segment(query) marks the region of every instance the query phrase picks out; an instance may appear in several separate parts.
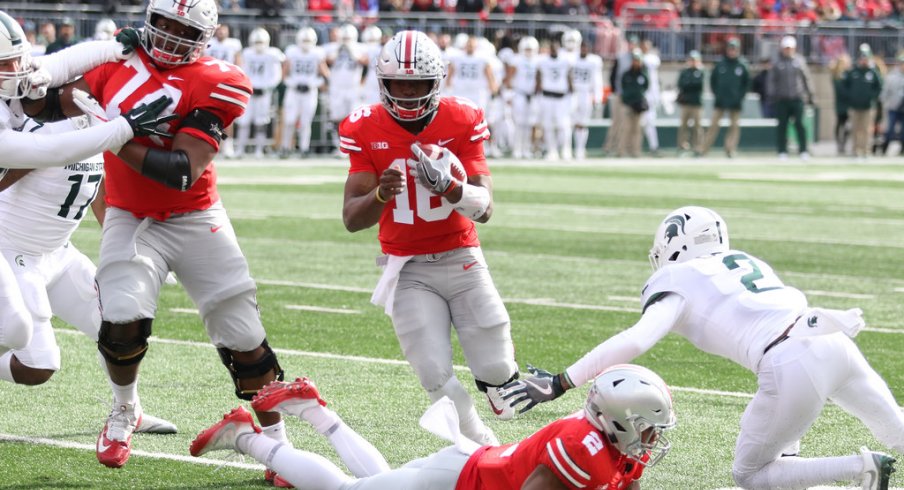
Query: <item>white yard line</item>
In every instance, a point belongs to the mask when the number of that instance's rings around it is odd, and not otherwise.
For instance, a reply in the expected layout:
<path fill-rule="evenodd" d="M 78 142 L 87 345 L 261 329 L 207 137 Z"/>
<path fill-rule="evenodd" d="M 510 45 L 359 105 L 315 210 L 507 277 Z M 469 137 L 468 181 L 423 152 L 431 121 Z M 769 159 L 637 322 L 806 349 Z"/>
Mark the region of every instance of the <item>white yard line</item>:
<path fill-rule="evenodd" d="M 139 450 L 135 449 L 130 452 L 134 456 L 139 456 L 157 459 L 162 459 L 195 464 L 207 465 L 220 467 L 225 466 L 242 469 L 255 470 L 264 470 L 264 465 L 243 463 L 239 462 L 213 459 Z M 95 445 L 55 439 L 22 436 L 0 433 L 0 441 L 17 442 L 38 445 L 51 446 L 69 449 L 74 449 L 96 451 Z"/>
<path fill-rule="evenodd" d="M 285 305 L 285 308 L 291 310 L 295 310 L 317 312 L 327 313 L 348 314 L 359 314 L 363 313 L 359 310 L 349 309 L 330 308 L 307 305 Z"/>

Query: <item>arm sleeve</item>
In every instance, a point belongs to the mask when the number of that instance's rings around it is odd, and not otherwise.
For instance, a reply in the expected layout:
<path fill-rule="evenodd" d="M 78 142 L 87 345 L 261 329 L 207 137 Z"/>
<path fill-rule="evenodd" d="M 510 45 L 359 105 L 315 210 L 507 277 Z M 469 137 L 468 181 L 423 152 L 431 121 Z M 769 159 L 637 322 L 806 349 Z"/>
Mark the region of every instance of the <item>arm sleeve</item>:
<path fill-rule="evenodd" d="M 0 148 L 3 148 L 4 158 L 3 166 L 10 168 L 40 168 L 59 167 L 88 158 L 111 148 L 120 147 L 130 140 L 133 134 L 128 122 L 121 116 L 109 122 L 83 130 L 52 134 L 24 133 L 11 130 L 0 131 Z"/>
<path fill-rule="evenodd" d="M 648 307 L 635 325 L 606 340 L 565 370 L 575 388 L 591 380 L 605 369 L 613 365 L 627 363 L 644 353 L 669 332 L 676 323 L 683 311 L 685 302 L 684 298 L 677 294 L 668 294 L 660 300 Z"/>
<path fill-rule="evenodd" d="M 88 41 L 79 43 L 64 50 L 45 56 L 35 58 L 35 62 L 50 73 L 51 77 L 50 87 L 57 87 L 90 70 L 104 63 L 116 61 L 120 58 L 116 57 L 123 49 L 120 43 L 113 41 Z"/>

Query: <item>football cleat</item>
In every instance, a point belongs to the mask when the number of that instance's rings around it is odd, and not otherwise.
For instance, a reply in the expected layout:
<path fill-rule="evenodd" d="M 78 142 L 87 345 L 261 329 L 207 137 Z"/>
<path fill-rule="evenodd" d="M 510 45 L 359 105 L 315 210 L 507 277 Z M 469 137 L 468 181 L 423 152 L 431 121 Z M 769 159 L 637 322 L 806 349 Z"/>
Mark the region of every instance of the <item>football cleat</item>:
<path fill-rule="evenodd" d="M 273 381 L 260 390 L 253 398 L 251 405 L 254 410 L 260 412 L 276 412 L 301 417 L 302 412 L 307 409 L 318 405 L 326 407 L 327 403 L 322 399 L 313 381 L 305 377 L 298 378 L 293 382 Z"/>
<path fill-rule="evenodd" d="M 192 442 L 190 446 L 190 454 L 197 457 L 211 451 L 222 450 L 236 450 L 236 441 L 240 435 L 250 433 L 260 433 L 261 429 L 255 425 L 252 415 L 245 408 L 240 406 L 225 414 L 222 420 L 202 431 Z"/>
<path fill-rule="evenodd" d="M 884 453 L 871 451 L 865 447 L 861 447 L 860 452 L 864 462 L 863 476 L 861 482 L 861 488 L 864 490 L 888 490 L 890 475 L 896 471 L 893 465 L 897 460 L 889 455 Z"/>
<path fill-rule="evenodd" d="M 272 484 L 275 488 L 295 488 L 292 484 L 287 481 L 274 471 L 266 468 L 265 473 L 265 481 Z"/>
<path fill-rule="evenodd" d="M 172 422 L 147 414 L 142 414 L 142 416 L 137 427 L 134 432 L 139 433 L 168 434 L 174 434 L 178 432 L 177 427 Z"/>
<path fill-rule="evenodd" d="M 491 410 L 499 420 L 509 420 L 513 418 L 515 414 L 515 410 L 508 402 L 504 400 L 501 393 L 500 394 L 501 387 L 487 386 L 486 394 Z"/>
<path fill-rule="evenodd" d="M 131 440 L 133 433 L 141 422 L 141 409 L 133 404 L 121 404 L 114 407 L 108 417 L 104 427 L 98 438 L 96 445 L 96 455 L 99 462 L 110 468 L 119 468 L 125 465 L 129 458 L 131 450 Z"/>

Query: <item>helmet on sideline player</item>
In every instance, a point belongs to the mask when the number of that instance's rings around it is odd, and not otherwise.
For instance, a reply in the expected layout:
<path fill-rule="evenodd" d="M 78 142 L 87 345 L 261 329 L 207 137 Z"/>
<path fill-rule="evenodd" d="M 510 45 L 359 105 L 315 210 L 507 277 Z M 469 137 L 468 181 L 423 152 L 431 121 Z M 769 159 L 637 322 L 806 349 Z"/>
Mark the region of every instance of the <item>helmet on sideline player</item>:
<path fill-rule="evenodd" d="M 29 76 L 33 70 L 30 53 L 32 48 L 26 38 L 22 26 L 6 13 L 0 10 L 0 62 L 17 62 L 14 69 L 0 71 L 0 99 L 19 99 L 25 96 L 31 88 Z"/>
<path fill-rule="evenodd" d="M 116 29 L 116 24 L 111 18 L 105 18 L 98 21 L 95 27 L 94 40 L 109 40 L 113 39 Z"/>
<path fill-rule="evenodd" d="M 257 53 L 264 53 L 270 45 L 270 35 L 267 30 L 261 27 L 257 27 L 250 32 L 249 37 L 249 44 Z"/>
<path fill-rule="evenodd" d="M 362 42 L 369 44 L 380 44 L 382 40 L 382 31 L 379 26 L 374 25 L 370 25 L 362 31 L 361 38 Z"/>
<path fill-rule="evenodd" d="M 670 393 L 664 381 L 652 371 L 641 366 L 629 364 L 620 364 L 606 369 L 594 380 L 585 405 L 585 414 L 589 422 L 605 434 L 618 450 L 632 460 L 647 466 L 655 465 L 670 449 L 670 444 L 662 432 L 675 426 L 676 420 Z"/>
<path fill-rule="evenodd" d="M 396 33 L 383 47 L 376 63 L 376 74 L 379 84 L 382 105 L 398 120 L 409 121 L 418 120 L 430 115 L 438 108 L 440 84 L 447 72 L 438 45 L 422 32 L 409 30 Z M 432 87 L 426 95 L 418 98 L 406 98 L 394 97 L 389 92 L 389 80 L 433 80 Z M 413 103 L 414 107 L 407 107 Z"/>
<path fill-rule="evenodd" d="M 531 36 L 525 36 L 520 39 L 518 45 L 518 53 L 526 57 L 531 58 L 535 56 L 539 53 L 539 42 L 535 37 Z"/>
<path fill-rule="evenodd" d="M 574 52 L 578 50 L 581 44 L 582 40 L 582 34 L 577 30 L 573 29 L 563 32 L 561 39 L 561 45 L 563 49 L 570 52 Z"/>
<path fill-rule="evenodd" d="M 300 29 L 296 35 L 296 44 L 304 50 L 307 51 L 317 45 L 318 41 L 318 37 L 316 31 L 310 27 L 305 27 Z"/>
<path fill-rule="evenodd" d="M 722 217 L 714 211 L 706 208 L 694 206 L 687 206 L 675 210 L 668 215 L 659 226 L 654 238 L 654 242 L 649 254 L 651 264 L 655 270 L 671 263 L 679 263 L 706 255 L 724 252 L 730 250 L 727 224 Z"/>
<path fill-rule="evenodd" d="M 150 0 L 147 10 L 144 31 L 144 49 L 154 61 L 166 66 L 191 64 L 199 59 L 213 34 L 218 22 L 217 3 L 213 0 L 186 0 L 182 1 L 164 0 Z M 170 34 L 154 25 L 158 17 L 164 17 L 198 31 L 194 38 L 186 38 Z"/>
<path fill-rule="evenodd" d="M 338 40 L 340 44 L 348 46 L 357 42 L 358 38 L 358 30 L 354 25 L 350 24 L 343 24 L 339 29 L 338 36 Z"/>

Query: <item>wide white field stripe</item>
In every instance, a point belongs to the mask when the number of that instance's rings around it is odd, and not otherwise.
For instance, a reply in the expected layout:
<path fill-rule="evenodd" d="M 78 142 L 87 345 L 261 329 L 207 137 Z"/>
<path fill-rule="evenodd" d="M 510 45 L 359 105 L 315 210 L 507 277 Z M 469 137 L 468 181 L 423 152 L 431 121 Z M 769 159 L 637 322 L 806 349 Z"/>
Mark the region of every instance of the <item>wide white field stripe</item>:
<path fill-rule="evenodd" d="M 330 290 L 350 292 L 371 294 L 373 289 L 367 288 L 344 286 L 331 284 L 311 283 L 291 281 L 266 279 L 256 279 L 256 283 L 266 285 L 280 286 L 299 287 L 314 289 Z"/>
<path fill-rule="evenodd" d="M 264 470 L 263 465 L 212 459 L 200 457 L 194 457 L 183 455 L 177 455 L 165 453 L 159 453 L 133 449 L 130 454 L 150 458 L 171 460 L 195 464 L 200 464 L 220 467 L 225 466 L 242 469 L 255 470 Z M 95 445 L 55 439 L 20 436 L 0 433 L 0 441 L 17 442 L 31 444 L 51 446 L 63 448 L 96 451 Z"/>
<path fill-rule="evenodd" d="M 868 294 L 850 293 L 829 291 L 817 290 L 807 290 L 803 292 L 809 296 L 818 296 L 842 298 L 853 299 L 875 299 L 876 296 L 872 294 Z"/>
<path fill-rule="evenodd" d="M 361 314 L 362 312 L 358 310 L 348 309 L 344 309 L 330 308 L 307 305 L 285 305 L 285 309 L 294 310 L 329 313 L 348 314 Z"/>

